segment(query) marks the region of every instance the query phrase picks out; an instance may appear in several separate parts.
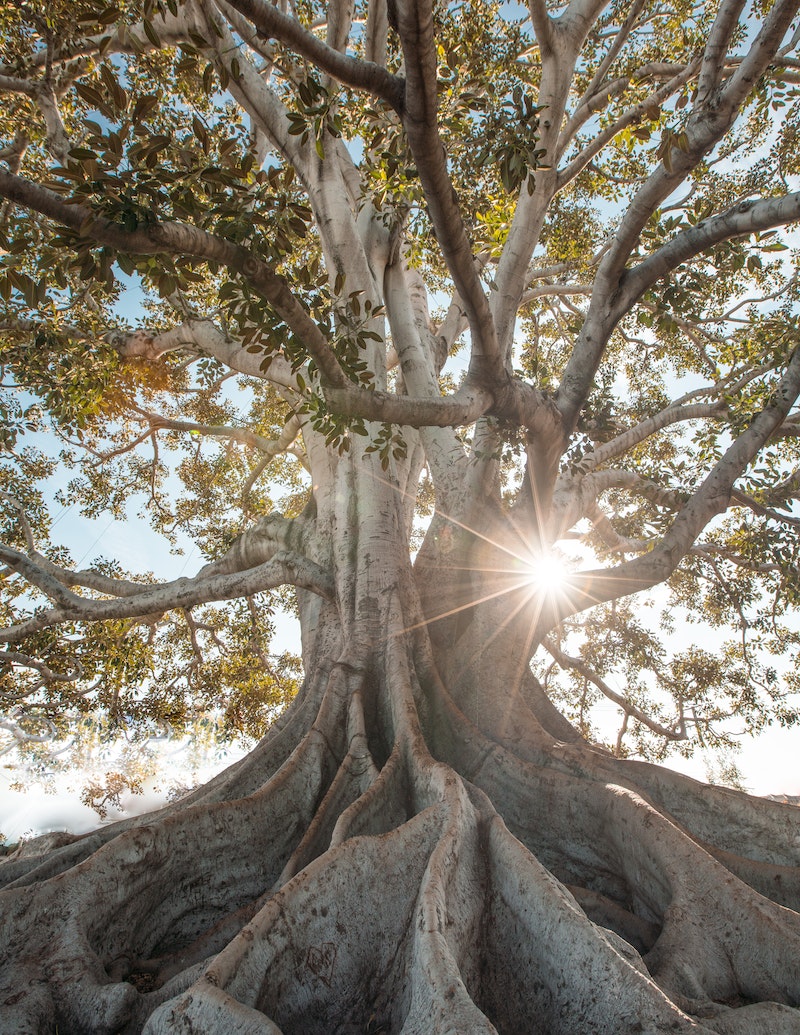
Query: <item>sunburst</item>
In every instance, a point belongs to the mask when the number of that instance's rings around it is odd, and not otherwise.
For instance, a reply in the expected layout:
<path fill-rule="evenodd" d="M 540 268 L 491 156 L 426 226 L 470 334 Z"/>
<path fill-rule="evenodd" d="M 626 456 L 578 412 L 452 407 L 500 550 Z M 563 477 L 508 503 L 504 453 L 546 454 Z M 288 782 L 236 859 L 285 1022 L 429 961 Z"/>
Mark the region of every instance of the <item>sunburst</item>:
<path fill-rule="evenodd" d="M 557 597 L 565 591 L 570 579 L 570 572 L 565 561 L 561 555 L 553 551 L 544 551 L 524 560 L 522 573 L 526 578 L 534 595 L 544 597 Z"/>

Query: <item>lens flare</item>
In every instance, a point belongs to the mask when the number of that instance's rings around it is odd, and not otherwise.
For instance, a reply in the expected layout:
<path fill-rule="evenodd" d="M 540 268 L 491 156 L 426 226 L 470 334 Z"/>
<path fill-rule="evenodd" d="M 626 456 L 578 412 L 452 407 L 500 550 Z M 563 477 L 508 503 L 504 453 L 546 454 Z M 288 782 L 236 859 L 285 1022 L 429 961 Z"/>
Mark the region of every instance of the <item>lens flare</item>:
<path fill-rule="evenodd" d="M 532 558 L 527 562 L 528 578 L 532 589 L 539 595 L 556 595 L 564 589 L 569 579 L 569 571 L 564 562 L 558 555 L 551 553 L 543 553 Z"/>

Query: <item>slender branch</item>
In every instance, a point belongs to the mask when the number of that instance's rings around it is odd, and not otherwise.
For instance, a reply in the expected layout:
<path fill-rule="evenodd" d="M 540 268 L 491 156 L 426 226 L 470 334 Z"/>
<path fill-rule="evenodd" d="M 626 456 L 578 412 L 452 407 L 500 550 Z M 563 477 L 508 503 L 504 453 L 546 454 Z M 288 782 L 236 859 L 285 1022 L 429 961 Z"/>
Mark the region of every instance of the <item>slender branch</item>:
<path fill-rule="evenodd" d="M 652 479 L 646 478 L 633 471 L 617 469 L 608 469 L 583 476 L 582 486 L 592 499 L 613 488 L 625 488 L 659 506 L 678 511 L 686 501 L 686 493 L 678 490 L 665 489 Z"/>
<path fill-rule="evenodd" d="M 208 425 L 190 421 L 175 420 L 133 406 L 134 411 L 143 419 L 147 421 L 151 431 L 163 430 L 180 432 L 195 433 L 205 436 L 228 439 L 272 456 L 276 455 L 279 450 L 277 446 L 278 440 L 265 438 L 248 429 L 221 425 Z"/>
<path fill-rule="evenodd" d="M 655 733 L 671 741 L 685 740 L 687 736 L 685 728 L 682 723 L 672 727 L 665 727 L 651 718 L 634 704 L 616 692 L 591 668 L 578 658 L 567 655 L 548 636 L 542 644 L 562 669 L 571 669 L 577 672 L 601 691 L 603 695 L 623 709 L 626 715 L 634 718 Z"/>
<path fill-rule="evenodd" d="M 589 507 L 586 514 L 594 530 L 602 539 L 609 553 L 644 553 L 652 547 L 652 541 L 622 536 L 617 532 L 608 516 L 596 502 L 593 506 Z"/>
<path fill-rule="evenodd" d="M 23 653 L 5 650 L 0 652 L 0 665 L 13 665 L 33 670 L 41 676 L 43 682 L 73 682 L 79 679 L 83 673 L 83 666 L 75 660 L 71 664 L 71 671 L 62 673 L 56 671 L 42 661 Z"/>
<path fill-rule="evenodd" d="M 616 120 L 595 136 L 585 148 L 564 168 L 558 173 L 558 190 L 562 189 L 576 177 L 596 156 L 600 151 L 624 129 L 631 125 L 639 122 L 650 108 L 659 107 L 682 86 L 689 82 L 699 66 L 699 59 L 692 62 L 676 74 L 666 83 L 658 89 L 653 91 L 641 101 L 627 109 Z M 593 106 L 585 112 L 586 119 L 596 110 Z M 566 129 L 563 137 L 569 140 Z M 573 119 L 579 116 L 577 111 Z"/>
<path fill-rule="evenodd" d="M 598 446 L 582 459 L 587 470 L 593 470 L 613 458 L 621 455 L 659 431 L 680 422 L 698 419 L 720 417 L 725 416 L 726 408 L 723 403 L 699 403 L 692 405 L 675 405 L 667 407 L 658 414 L 639 423 L 609 441 Z"/>
<path fill-rule="evenodd" d="M 580 99 L 576 114 L 582 107 L 590 102 L 619 53 L 628 39 L 638 18 L 645 4 L 645 0 L 634 0 L 624 22 L 616 32 L 592 79 Z"/>
<path fill-rule="evenodd" d="M 749 495 L 739 490 L 734 489 L 732 493 L 732 499 L 736 502 L 746 507 L 759 516 L 768 518 L 778 523 L 798 528 L 800 528 L 800 518 L 784 513 L 763 505 Z"/>
<path fill-rule="evenodd" d="M 731 551 L 712 543 L 693 547 L 691 551 L 692 556 L 700 557 L 707 561 L 714 569 L 719 578 L 720 584 L 724 581 L 718 571 L 718 567 L 715 562 L 715 558 L 723 559 L 738 568 L 752 572 L 762 574 L 778 573 L 783 572 L 782 565 L 775 563 L 758 564 Z"/>
<path fill-rule="evenodd" d="M 35 544 L 32 529 L 22 503 L 14 497 L 4 491 L 0 491 L 0 498 L 4 499 L 17 513 L 19 523 L 27 544 L 29 551 L 31 551 L 35 548 Z"/>

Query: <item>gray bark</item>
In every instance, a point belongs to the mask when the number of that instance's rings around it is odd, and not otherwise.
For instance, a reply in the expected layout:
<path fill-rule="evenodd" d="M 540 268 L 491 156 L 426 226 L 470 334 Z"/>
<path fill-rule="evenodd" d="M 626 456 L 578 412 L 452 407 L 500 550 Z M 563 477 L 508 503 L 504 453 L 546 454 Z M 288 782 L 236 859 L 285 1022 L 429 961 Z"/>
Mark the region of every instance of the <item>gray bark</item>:
<path fill-rule="evenodd" d="M 343 1032 L 798 1032 L 800 988 L 800 823 L 794 808 L 699 784 L 651 765 L 620 761 L 584 743 L 535 686 L 525 664 L 533 625 L 525 591 L 493 556 L 498 520 L 486 516 L 485 539 L 463 531 L 435 548 L 429 543 L 412 571 L 403 555 L 404 504 L 374 459 L 340 460 L 334 483 L 317 501 L 317 521 L 329 525 L 336 600 L 303 605 L 308 675 L 300 696 L 250 756 L 175 807 L 59 844 L 35 843 L 0 865 L 3 926 L 0 1025 L 8 1032 L 284 1033 Z M 361 520 L 346 521 L 355 506 Z"/>

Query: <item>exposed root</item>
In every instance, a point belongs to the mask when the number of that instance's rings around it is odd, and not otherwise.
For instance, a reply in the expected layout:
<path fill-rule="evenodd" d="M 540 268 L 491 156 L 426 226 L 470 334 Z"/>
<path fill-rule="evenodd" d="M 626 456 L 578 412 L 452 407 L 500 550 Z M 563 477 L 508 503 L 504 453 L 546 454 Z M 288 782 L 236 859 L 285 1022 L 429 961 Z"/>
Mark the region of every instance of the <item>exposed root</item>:
<path fill-rule="evenodd" d="M 224 1013 L 217 1027 L 205 1004 L 218 1001 L 220 990 L 249 1009 L 270 1017 L 284 1034 L 366 1030 L 372 1016 L 397 1031 L 399 1002 L 387 992 L 402 982 L 402 946 L 408 937 L 412 906 L 442 820 L 441 806 L 427 809 L 388 836 L 352 839 L 314 862 L 288 883 L 216 958 L 186 995 L 157 1009 L 144 1029 L 147 1035 L 202 1031 L 207 1035 L 229 1035 L 262 1030 L 245 1026 L 253 1022 L 252 1012 L 242 1013 L 242 1022 Z"/>
<path fill-rule="evenodd" d="M 681 1011 L 653 985 L 633 948 L 590 922 L 562 886 L 513 838 L 498 817 L 492 822 L 489 843 L 490 906 L 484 919 L 487 965 L 482 985 L 486 1008 L 501 1032 L 524 1031 L 537 1035 L 569 1035 L 579 1032 L 613 1035 L 623 1032 L 699 1032 L 703 1029 Z"/>
<path fill-rule="evenodd" d="M 522 697 L 486 730 L 469 719 L 404 640 L 387 636 L 383 670 L 377 673 L 343 660 L 318 673 L 302 706 L 261 746 L 257 759 L 216 781 L 211 791 L 159 815 L 53 849 L 0 896 L 7 932 L 0 1000 L 0 1030 L 18 1032 L 262 1035 L 467 1035 L 626 1035 L 641 1032 L 800 1035 L 800 915 L 760 894 L 797 904 L 799 878 L 791 844 L 779 852 L 778 821 L 795 815 L 623 764 L 591 749 L 558 742 L 538 721 Z M 734 832 L 768 840 L 760 861 L 734 852 L 719 811 L 728 805 Z M 397 600 L 386 611 L 401 626 Z M 663 803 L 669 801 L 682 813 L 675 819 Z"/>

